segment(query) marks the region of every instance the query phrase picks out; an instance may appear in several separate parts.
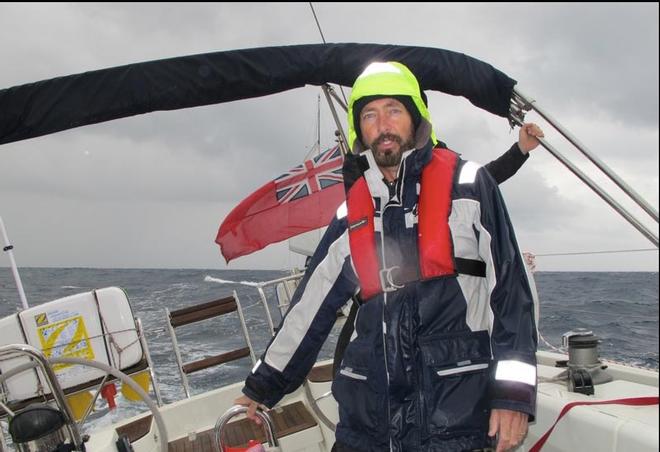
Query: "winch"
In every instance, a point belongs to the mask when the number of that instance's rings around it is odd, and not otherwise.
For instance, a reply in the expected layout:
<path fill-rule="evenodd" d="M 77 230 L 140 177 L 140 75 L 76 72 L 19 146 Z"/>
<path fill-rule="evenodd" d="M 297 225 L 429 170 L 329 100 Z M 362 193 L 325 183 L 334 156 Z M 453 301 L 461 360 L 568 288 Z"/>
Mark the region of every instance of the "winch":
<path fill-rule="evenodd" d="M 9 421 L 9 432 L 18 450 L 22 452 L 57 452 L 71 451 L 75 449 L 67 441 L 65 426 L 66 422 L 65 418 L 59 410 L 45 404 L 33 404 L 18 412 Z"/>
<path fill-rule="evenodd" d="M 604 370 L 608 367 L 599 360 L 598 349 L 599 338 L 593 334 L 593 332 L 583 328 L 579 328 L 570 331 L 562 335 L 562 344 L 564 348 L 568 348 L 569 361 L 557 361 L 556 367 L 567 367 L 567 370 L 558 375 L 554 380 L 567 380 L 569 391 L 590 395 L 594 395 L 594 386 L 612 381 L 614 379 Z"/>

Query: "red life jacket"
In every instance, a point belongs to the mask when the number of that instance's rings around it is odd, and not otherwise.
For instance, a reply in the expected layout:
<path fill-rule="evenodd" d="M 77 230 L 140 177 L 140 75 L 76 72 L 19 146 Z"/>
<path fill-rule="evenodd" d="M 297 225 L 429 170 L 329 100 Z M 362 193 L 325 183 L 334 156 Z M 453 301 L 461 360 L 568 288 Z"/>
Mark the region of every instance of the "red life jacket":
<path fill-rule="evenodd" d="M 456 154 L 450 150 L 438 147 L 434 149 L 429 163 L 423 168 L 420 181 L 421 189 L 418 201 L 418 237 L 419 273 L 421 280 L 456 274 L 456 270 L 453 257 L 453 249 L 448 220 L 451 210 L 451 194 L 458 158 Z M 349 232 L 349 241 L 352 259 L 360 284 L 360 293 L 362 300 L 366 300 L 382 292 L 393 290 L 398 287 L 389 276 L 390 269 L 381 269 L 377 251 L 374 223 L 374 203 L 365 178 L 361 177 L 351 188 L 347 195 L 347 201 Z"/>

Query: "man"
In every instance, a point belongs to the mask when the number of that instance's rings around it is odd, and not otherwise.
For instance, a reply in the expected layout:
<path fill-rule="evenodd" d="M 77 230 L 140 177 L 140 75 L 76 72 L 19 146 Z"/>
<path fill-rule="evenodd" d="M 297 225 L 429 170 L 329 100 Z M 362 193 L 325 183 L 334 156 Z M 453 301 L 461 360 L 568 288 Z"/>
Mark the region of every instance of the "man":
<path fill-rule="evenodd" d="M 355 330 L 333 384 L 333 394 L 338 403 L 340 420 L 336 431 L 337 451 L 466 451 L 487 448 L 497 436 L 497 451 L 509 450 L 521 442 L 526 432 L 528 419 L 534 415 L 536 388 L 536 332 L 531 292 L 511 224 L 495 182 L 486 170 L 437 145 L 416 77 L 401 63 L 372 63 L 355 82 L 349 104 L 349 142 L 356 156 L 347 158 L 345 173 L 348 185 L 346 208 L 339 210 L 318 247 L 279 331 L 247 379 L 239 403 L 249 406 L 252 417 L 258 403 L 271 407 L 299 386 L 314 363 L 319 350 L 332 327 L 337 309 L 356 293 L 361 302 L 355 321 Z"/>

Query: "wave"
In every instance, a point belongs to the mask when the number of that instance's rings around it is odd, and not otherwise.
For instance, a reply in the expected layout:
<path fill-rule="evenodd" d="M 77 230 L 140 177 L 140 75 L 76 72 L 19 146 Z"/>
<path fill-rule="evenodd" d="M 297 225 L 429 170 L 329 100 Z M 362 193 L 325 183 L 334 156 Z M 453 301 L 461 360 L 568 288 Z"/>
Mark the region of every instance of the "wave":
<path fill-rule="evenodd" d="M 205 282 L 213 282 L 221 284 L 237 284 L 249 286 L 254 287 L 258 287 L 262 284 L 260 282 L 246 281 L 236 281 L 226 280 L 215 278 L 212 277 L 207 275 L 204 279 Z"/>

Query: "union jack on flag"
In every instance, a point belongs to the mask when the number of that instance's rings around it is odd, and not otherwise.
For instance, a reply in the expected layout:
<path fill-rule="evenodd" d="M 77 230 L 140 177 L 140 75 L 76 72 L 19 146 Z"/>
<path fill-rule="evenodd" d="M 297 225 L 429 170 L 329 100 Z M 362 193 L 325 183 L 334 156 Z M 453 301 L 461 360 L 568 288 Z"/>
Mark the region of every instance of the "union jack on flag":
<path fill-rule="evenodd" d="M 276 195 L 277 201 L 281 204 L 296 200 L 343 182 L 342 172 L 343 156 L 338 146 L 336 146 L 292 169 L 274 180 L 276 187 Z"/>

